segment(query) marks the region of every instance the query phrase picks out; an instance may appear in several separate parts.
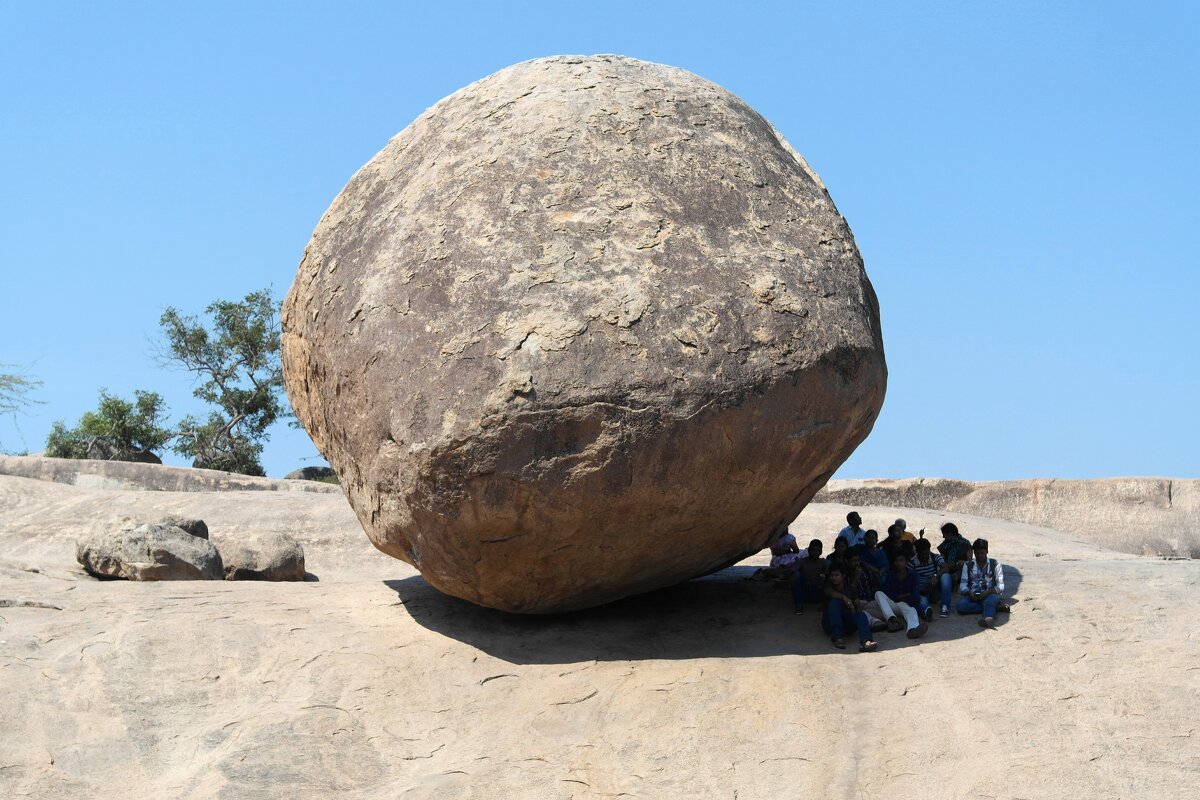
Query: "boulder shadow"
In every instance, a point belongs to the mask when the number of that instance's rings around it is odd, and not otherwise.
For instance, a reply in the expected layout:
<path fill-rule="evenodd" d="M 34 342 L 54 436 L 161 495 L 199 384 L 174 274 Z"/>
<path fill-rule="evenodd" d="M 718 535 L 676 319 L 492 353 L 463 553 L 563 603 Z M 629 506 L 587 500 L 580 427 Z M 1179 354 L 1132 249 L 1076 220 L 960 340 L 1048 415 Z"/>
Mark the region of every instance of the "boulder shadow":
<path fill-rule="evenodd" d="M 860 656 L 853 630 L 847 637 L 847 650 L 836 650 L 822 629 L 820 609 L 810 605 L 804 615 L 793 614 L 790 592 L 770 582 L 751 579 L 754 567 L 734 566 L 707 576 L 582 611 L 545 615 L 521 615 L 489 609 L 440 593 L 419 576 L 383 582 L 396 593 L 406 613 L 420 626 L 513 664 L 567 664 L 590 661 L 682 660 L 704 658 L 745 658 L 790 655 L 841 654 Z M 959 616 L 952 608 L 949 619 L 934 619 L 925 638 L 910 641 L 903 632 L 876 634 L 882 651 L 988 633 L 978 625 L 979 616 Z M 1006 566 L 1005 577 L 1009 597 L 1020 583 L 1019 571 Z"/>

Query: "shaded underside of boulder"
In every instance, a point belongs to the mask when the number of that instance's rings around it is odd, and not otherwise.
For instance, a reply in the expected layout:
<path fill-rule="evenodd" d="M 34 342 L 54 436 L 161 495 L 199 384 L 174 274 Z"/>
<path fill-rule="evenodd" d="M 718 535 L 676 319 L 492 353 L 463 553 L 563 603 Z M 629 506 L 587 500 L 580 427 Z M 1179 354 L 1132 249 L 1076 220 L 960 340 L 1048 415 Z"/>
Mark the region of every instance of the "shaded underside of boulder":
<path fill-rule="evenodd" d="M 439 589 L 481 604 L 526 613 L 590 606 L 706 573 L 761 549 L 775 526 L 794 517 L 870 431 L 883 401 L 886 377 L 877 303 L 849 229 L 816 174 L 764 119 L 726 90 L 682 70 L 615 56 L 541 58 L 503 70 L 450 96 L 423 114 L 355 175 L 318 224 L 283 309 L 285 382 L 296 414 L 336 472 L 361 522 L 376 547 L 414 565 Z"/>
<path fill-rule="evenodd" d="M 279 532 L 253 534 L 243 534 L 220 541 L 224 568 L 224 579 L 229 580 L 303 581 L 305 573 L 305 560 L 303 548 L 293 536 Z"/>
<path fill-rule="evenodd" d="M 97 531 L 77 541 L 76 559 L 88 572 L 98 577 L 117 578 L 139 581 L 181 580 L 213 580 L 222 578 L 223 572 L 221 556 L 210 542 L 171 525 L 145 524 L 132 529 Z"/>

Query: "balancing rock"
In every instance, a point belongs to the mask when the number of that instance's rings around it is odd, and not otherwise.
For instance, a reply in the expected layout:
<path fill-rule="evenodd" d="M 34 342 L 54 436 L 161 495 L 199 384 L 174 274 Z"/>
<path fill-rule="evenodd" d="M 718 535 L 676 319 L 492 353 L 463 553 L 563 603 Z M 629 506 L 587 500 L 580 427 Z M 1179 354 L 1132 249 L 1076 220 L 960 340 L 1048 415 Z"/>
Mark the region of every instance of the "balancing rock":
<path fill-rule="evenodd" d="M 714 571 L 762 549 L 777 524 L 794 518 L 869 432 L 881 408 L 887 379 L 877 301 L 850 232 L 818 176 L 767 121 L 728 91 L 683 70 L 616 56 L 542 58 L 508 67 L 451 95 L 418 117 L 355 175 L 319 221 L 282 310 L 284 377 L 296 415 L 340 478 L 343 489 L 375 547 L 416 566 L 430 583 L 446 593 L 507 611 L 543 613 L 591 606 Z"/>

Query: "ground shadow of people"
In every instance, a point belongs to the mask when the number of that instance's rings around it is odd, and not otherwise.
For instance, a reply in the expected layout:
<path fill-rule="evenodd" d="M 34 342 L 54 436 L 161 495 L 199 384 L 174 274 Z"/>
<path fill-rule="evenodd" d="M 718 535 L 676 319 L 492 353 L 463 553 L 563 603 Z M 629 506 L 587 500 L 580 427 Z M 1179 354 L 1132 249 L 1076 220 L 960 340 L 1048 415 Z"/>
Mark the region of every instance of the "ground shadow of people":
<path fill-rule="evenodd" d="M 704 577 L 586 610 L 552 615 L 520 615 L 488 609 L 440 593 L 419 576 L 383 582 L 396 593 L 404 610 L 419 625 L 514 664 L 563 664 L 589 661 L 747 657 L 847 652 L 858 654 L 853 644 L 845 651 L 835 650 L 821 628 L 818 608 L 800 616 L 792 613 L 790 592 L 777 589 L 773 583 L 751 579 L 753 567 L 735 566 Z M 879 633 L 881 649 L 888 650 L 983 633 L 975 617 L 952 615 L 947 619 L 935 619 L 925 639 L 911 640 L 900 634 Z M 1005 565 L 1006 594 L 1011 595 L 1020 584 L 1020 571 Z"/>

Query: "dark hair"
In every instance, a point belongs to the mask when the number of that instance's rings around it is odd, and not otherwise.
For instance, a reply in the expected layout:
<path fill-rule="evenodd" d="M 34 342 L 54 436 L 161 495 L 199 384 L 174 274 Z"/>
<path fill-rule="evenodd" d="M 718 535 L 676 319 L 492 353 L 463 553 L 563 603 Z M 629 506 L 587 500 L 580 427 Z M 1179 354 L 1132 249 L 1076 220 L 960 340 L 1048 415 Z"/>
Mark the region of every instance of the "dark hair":
<path fill-rule="evenodd" d="M 874 536 L 877 543 L 878 543 L 879 536 L 877 531 L 873 529 L 868 529 L 864 535 L 864 540 L 869 537 Z"/>
<path fill-rule="evenodd" d="M 988 550 L 988 540 L 981 538 L 977 538 L 972 545 L 972 549 L 977 549 Z"/>
<path fill-rule="evenodd" d="M 953 522 L 949 522 L 942 525 L 940 529 L 942 533 L 956 536 L 960 534 L 957 527 Z"/>
<path fill-rule="evenodd" d="M 819 547 L 823 550 L 823 544 L 820 539 L 812 539 L 809 544 L 809 549 L 811 549 L 815 546 Z"/>
<path fill-rule="evenodd" d="M 916 541 L 915 546 L 916 550 L 931 550 L 931 543 L 928 539 L 921 538 Z"/>
<path fill-rule="evenodd" d="M 853 524 L 853 519 L 858 519 L 861 524 L 861 517 L 857 511 L 852 511 L 847 514 L 846 519 L 848 523 Z"/>
<path fill-rule="evenodd" d="M 833 547 L 834 551 L 836 551 L 839 542 L 843 543 L 846 548 L 849 549 L 849 541 L 843 537 L 839 537 L 835 539 Z"/>
<path fill-rule="evenodd" d="M 906 558 L 911 560 L 915 555 L 915 549 L 913 543 L 908 541 L 902 541 L 899 550 Z"/>

